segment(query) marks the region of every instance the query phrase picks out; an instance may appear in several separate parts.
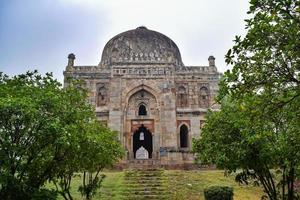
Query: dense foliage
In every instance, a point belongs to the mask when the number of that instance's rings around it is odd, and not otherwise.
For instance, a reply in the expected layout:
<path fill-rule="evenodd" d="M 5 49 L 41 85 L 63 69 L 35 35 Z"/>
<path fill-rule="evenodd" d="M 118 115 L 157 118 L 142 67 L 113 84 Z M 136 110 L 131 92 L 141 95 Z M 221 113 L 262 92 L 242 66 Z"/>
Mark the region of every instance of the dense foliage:
<path fill-rule="evenodd" d="M 273 200 L 282 199 L 295 200 L 294 183 L 299 175 L 300 159 L 300 2 L 296 0 L 251 0 L 249 13 L 252 17 L 246 21 L 247 35 L 243 38 L 236 36 L 235 44 L 228 52 L 226 56 L 226 63 L 233 65 L 233 69 L 225 73 L 220 85 L 220 91 L 218 100 L 221 105 L 221 111 L 208 114 L 206 124 L 203 130 L 201 139 L 195 142 L 194 152 L 198 152 L 198 158 L 203 162 L 213 163 L 232 172 L 240 169 L 244 170 L 236 178 L 247 183 L 251 178 L 263 185 L 268 198 Z"/>
<path fill-rule="evenodd" d="M 212 186 L 204 190 L 204 192 L 205 200 L 233 200 L 233 189 L 232 187 L 224 186 Z"/>
<path fill-rule="evenodd" d="M 28 73 L 9 78 L 8 76 L 1 74 L 0 79 L 0 199 L 15 200 L 21 199 L 24 200 L 40 196 L 47 193 L 54 198 L 53 192 L 42 189 L 46 182 L 53 181 L 57 187 L 57 191 L 67 199 L 72 199 L 69 190 L 72 177 L 75 172 L 98 172 L 105 167 L 110 165 L 122 156 L 122 150 L 120 145 L 116 138 L 115 133 L 104 127 L 96 120 L 93 110 L 86 100 L 86 91 L 81 87 L 79 83 L 70 83 L 67 88 L 62 88 L 60 83 L 52 78 L 52 74 L 47 74 L 43 77 L 36 72 L 28 72 Z"/>

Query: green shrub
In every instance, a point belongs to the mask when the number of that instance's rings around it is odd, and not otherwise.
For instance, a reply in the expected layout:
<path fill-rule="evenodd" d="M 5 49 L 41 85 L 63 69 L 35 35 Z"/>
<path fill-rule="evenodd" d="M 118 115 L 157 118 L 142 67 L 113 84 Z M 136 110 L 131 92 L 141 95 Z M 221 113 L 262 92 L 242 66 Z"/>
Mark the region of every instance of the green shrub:
<path fill-rule="evenodd" d="M 204 190 L 204 192 L 205 200 L 233 200 L 233 189 L 232 187 L 224 186 L 213 186 Z"/>
<path fill-rule="evenodd" d="M 56 200 L 57 198 L 57 192 L 53 190 L 43 189 L 41 189 L 39 190 L 34 193 L 32 198 L 30 199 L 33 200 Z"/>

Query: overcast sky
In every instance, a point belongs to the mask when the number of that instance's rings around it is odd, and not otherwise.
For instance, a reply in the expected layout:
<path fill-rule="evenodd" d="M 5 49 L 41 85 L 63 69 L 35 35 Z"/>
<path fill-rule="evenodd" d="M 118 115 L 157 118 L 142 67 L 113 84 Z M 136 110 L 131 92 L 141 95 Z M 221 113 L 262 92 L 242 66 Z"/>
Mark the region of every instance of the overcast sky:
<path fill-rule="evenodd" d="M 63 71 L 67 63 L 67 55 L 73 52 L 76 56 L 75 65 L 97 65 L 100 61 L 103 47 L 108 40 L 119 33 L 132 29 L 142 25 L 150 29 L 163 33 L 172 39 L 179 47 L 183 61 L 186 66 L 193 65 L 208 65 L 207 59 L 209 55 L 215 55 L 217 68 L 222 72 L 229 68 L 224 61 L 224 56 L 228 49 L 232 46 L 235 35 L 245 35 L 244 19 L 248 18 L 246 13 L 249 7 L 248 0 L 0 0 L 0 71 L 10 75 L 22 73 L 31 70 L 38 69 L 41 73 L 54 72 L 54 77 L 61 81 L 63 80 Z"/>

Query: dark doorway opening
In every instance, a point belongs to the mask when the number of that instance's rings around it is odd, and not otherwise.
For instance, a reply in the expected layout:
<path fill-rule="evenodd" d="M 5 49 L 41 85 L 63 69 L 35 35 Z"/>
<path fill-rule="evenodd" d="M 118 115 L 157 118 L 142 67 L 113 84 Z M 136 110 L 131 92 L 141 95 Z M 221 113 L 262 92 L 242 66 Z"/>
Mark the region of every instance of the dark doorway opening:
<path fill-rule="evenodd" d="M 180 128 L 180 146 L 181 148 L 185 148 L 188 147 L 188 127 L 186 125 L 182 125 Z"/>
<path fill-rule="evenodd" d="M 142 146 L 147 150 L 149 154 L 149 158 L 152 158 L 153 145 L 152 142 L 152 135 L 150 131 L 142 124 L 137 131 L 136 130 L 133 136 L 133 146 L 134 158 L 136 158 L 136 151 Z"/>
<path fill-rule="evenodd" d="M 147 113 L 146 106 L 142 104 L 139 106 L 138 114 L 139 116 L 143 116 L 147 115 Z"/>

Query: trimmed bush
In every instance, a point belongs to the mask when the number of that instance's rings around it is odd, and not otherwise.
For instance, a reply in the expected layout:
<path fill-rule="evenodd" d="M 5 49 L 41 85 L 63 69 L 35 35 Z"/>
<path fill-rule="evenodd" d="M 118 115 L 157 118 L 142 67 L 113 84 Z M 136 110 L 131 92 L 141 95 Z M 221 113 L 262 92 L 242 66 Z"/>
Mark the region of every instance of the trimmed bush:
<path fill-rule="evenodd" d="M 233 200 L 233 189 L 232 187 L 224 186 L 213 186 L 204 190 L 204 192 L 205 200 Z"/>

